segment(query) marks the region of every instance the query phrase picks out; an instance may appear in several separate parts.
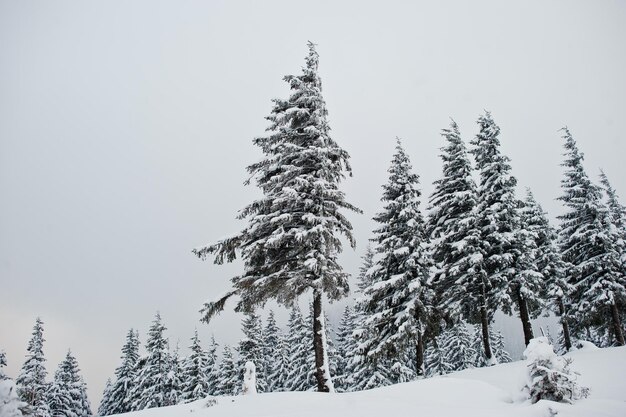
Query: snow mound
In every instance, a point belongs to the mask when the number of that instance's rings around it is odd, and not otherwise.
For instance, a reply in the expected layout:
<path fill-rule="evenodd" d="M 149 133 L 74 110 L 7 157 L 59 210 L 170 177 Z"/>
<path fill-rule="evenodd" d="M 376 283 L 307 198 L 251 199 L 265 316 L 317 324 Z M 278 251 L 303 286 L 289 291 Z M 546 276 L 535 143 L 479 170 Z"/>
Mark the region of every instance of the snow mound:
<path fill-rule="evenodd" d="M 591 388 L 590 396 L 573 404 L 566 404 L 543 400 L 533 404 L 520 400 L 521 385 L 527 373 L 526 362 L 521 361 L 477 369 L 470 369 L 443 376 L 376 389 L 352 393 L 332 394 L 309 392 L 294 392 L 262 394 L 251 396 L 217 397 L 177 406 L 146 410 L 124 415 L 128 417 L 189 417 L 222 417 L 342 417 L 348 416 L 371 417 L 390 416 L 397 417 L 423 415 L 441 417 L 546 417 L 558 414 L 559 417 L 626 416 L 626 347 L 592 350 L 585 349 L 568 354 L 580 375 L 580 382 Z"/>

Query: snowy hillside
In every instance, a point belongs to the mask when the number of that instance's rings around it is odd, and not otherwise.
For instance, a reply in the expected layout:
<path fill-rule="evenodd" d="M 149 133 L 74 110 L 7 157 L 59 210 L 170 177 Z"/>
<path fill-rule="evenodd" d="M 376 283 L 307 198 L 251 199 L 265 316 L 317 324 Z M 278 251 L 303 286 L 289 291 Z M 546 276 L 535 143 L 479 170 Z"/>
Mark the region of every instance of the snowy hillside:
<path fill-rule="evenodd" d="M 262 394 L 251 396 L 215 397 L 216 404 L 206 408 L 207 399 L 189 404 L 124 414 L 129 417 L 180 417 L 192 415 L 196 417 L 228 417 L 265 416 L 278 417 L 339 416 L 385 417 L 408 416 L 480 417 L 525 416 L 539 417 L 555 415 L 588 417 L 595 416 L 626 416 L 626 347 L 614 348 L 581 350 L 570 354 L 574 367 L 580 374 L 580 383 L 591 388 L 590 397 L 571 405 L 542 401 L 532 405 L 524 401 L 519 392 L 525 377 L 525 362 L 521 361 L 492 367 L 468 370 L 444 376 L 367 391 L 341 394 L 326 394 L 310 392 L 295 392 Z"/>

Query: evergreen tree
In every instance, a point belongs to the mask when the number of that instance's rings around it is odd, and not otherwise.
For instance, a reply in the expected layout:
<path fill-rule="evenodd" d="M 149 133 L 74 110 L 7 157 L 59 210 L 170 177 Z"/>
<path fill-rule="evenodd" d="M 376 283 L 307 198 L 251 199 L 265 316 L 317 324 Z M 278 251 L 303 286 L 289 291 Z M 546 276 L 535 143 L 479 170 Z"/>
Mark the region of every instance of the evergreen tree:
<path fill-rule="evenodd" d="M 450 372 L 450 370 L 447 364 L 444 360 L 444 355 L 440 347 L 444 334 L 443 333 L 431 339 L 428 344 L 425 353 L 425 377 L 431 377 L 439 375 L 444 375 Z"/>
<path fill-rule="evenodd" d="M 169 371 L 169 364 L 170 360 L 168 350 L 168 341 L 164 336 L 164 332 L 167 328 L 162 324 L 161 315 L 157 312 L 154 320 L 148 332 L 148 337 L 146 343 L 147 354 L 144 359 L 139 361 L 136 376 L 133 384 L 131 396 L 133 400 L 131 407 L 134 411 L 166 405 L 167 397 L 167 374 Z"/>
<path fill-rule="evenodd" d="M 309 340 L 308 327 L 301 313 L 299 306 L 295 305 L 291 310 L 288 322 L 287 341 L 287 345 L 289 349 L 288 364 L 288 371 L 285 385 L 285 389 L 289 391 L 305 391 L 310 388 L 309 379 L 310 360 L 313 347 Z"/>
<path fill-rule="evenodd" d="M 267 392 L 283 391 L 285 387 L 285 383 L 287 375 L 287 347 L 281 331 L 276 322 L 274 312 L 270 310 L 267 320 L 266 326 L 264 330 L 263 347 L 263 353 L 265 365 L 265 375 L 264 379 L 266 383 L 266 388 Z"/>
<path fill-rule="evenodd" d="M 165 383 L 165 399 L 164 404 L 165 406 L 176 405 L 182 400 L 181 395 L 182 378 L 181 371 L 181 360 L 179 356 L 179 347 L 178 342 L 172 353 L 168 353 L 167 369 Z"/>
<path fill-rule="evenodd" d="M 487 112 L 477 120 L 481 130 L 472 142 L 474 146 L 472 150 L 480 176 L 480 183 L 478 188 L 477 223 L 481 234 L 480 243 L 483 256 L 481 268 L 486 275 L 486 305 L 481 314 L 481 318 L 487 363 L 493 363 L 492 352 L 488 344 L 489 336 L 486 332 L 495 312 L 499 307 L 510 315 L 515 307 L 520 315 L 526 344 L 533 336 L 530 320 L 531 313 L 529 309 L 536 301 L 533 296 L 540 278 L 529 256 L 532 255 L 532 239 L 528 238 L 520 224 L 518 209 L 519 203 L 515 196 L 516 179 L 511 175 L 510 159 L 500 153 L 499 127 L 495 123 L 490 113 Z"/>
<path fill-rule="evenodd" d="M 357 286 L 360 293 L 363 293 L 367 287 L 371 284 L 370 280 L 371 276 L 369 273 L 370 269 L 374 266 L 374 260 L 375 252 L 371 244 L 367 244 L 366 251 L 362 258 L 362 263 L 359 269 L 359 273 L 357 277 Z"/>
<path fill-rule="evenodd" d="M 181 389 L 181 400 L 185 402 L 189 402 L 204 398 L 210 395 L 211 389 L 209 385 L 209 362 L 208 353 L 202 347 L 198 335 L 197 329 L 196 329 L 189 348 L 191 353 L 185 358 L 182 372 L 184 377 L 183 378 Z"/>
<path fill-rule="evenodd" d="M 494 329 L 490 334 L 492 338 L 491 340 L 491 344 L 493 348 L 493 353 L 499 364 L 500 363 L 506 363 L 513 362 L 508 352 L 505 348 L 504 343 L 504 339 L 500 331 Z"/>
<path fill-rule="evenodd" d="M 242 322 L 242 331 L 245 337 L 239 342 L 238 349 L 238 369 L 240 381 L 239 386 L 242 386 L 244 376 L 245 364 L 249 361 L 254 363 L 256 375 L 256 387 L 259 392 L 267 392 L 267 386 L 265 378 L 265 360 L 263 352 L 263 345 L 264 347 L 262 325 L 260 316 L 254 313 L 246 313 Z"/>
<path fill-rule="evenodd" d="M 7 365 L 6 353 L 2 350 L 0 350 L 0 381 L 6 380 L 10 378 L 5 374 L 4 369 Z"/>
<path fill-rule="evenodd" d="M 21 400 L 26 403 L 29 410 L 28 414 L 37 417 L 50 417 L 50 411 L 47 402 L 47 397 L 48 385 L 46 382 L 47 371 L 45 367 L 45 359 L 43 351 L 43 344 L 45 340 L 43 337 L 43 323 L 41 319 L 37 318 L 27 350 L 27 358 L 16 381 L 17 388 L 17 392 Z"/>
<path fill-rule="evenodd" d="M 431 242 L 430 251 L 435 265 L 432 284 L 437 295 L 435 302 L 440 312 L 448 321 L 457 322 L 464 318 L 473 323 L 482 323 L 484 331 L 488 330 L 488 322 L 491 312 L 487 310 L 488 305 L 487 294 L 489 283 L 484 267 L 483 254 L 480 243 L 481 233 L 478 227 L 476 209 L 478 202 L 476 186 L 472 178 L 472 169 L 465 146 L 456 123 L 452 121 L 449 129 L 442 129 L 442 135 L 446 143 L 441 149 L 441 158 L 443 162 L 442 177 L 434 183 L 435 189 L 430 198 L 430 206 L 427 227 Z M 485 344 L 485 350 L 489 350 L 489 345 Z M 436 357 L 433 363 L 437 363 Z M 432 352 L 438 354 L 436 350 Z"/>
<path fill-rule="evenodd" d="M 542 296 L 551 301 L 552 310 L 560 319 L 565 350 L 572 348 L 566 311 L 566 300 L 572 290 L 567 281 L 566 272 L 568 267 L 562 258 L 557 246 L 559 237 L 549 223 L 546 214 L 534 198 L 530 190 L 528 188 L 522 216 L 525 220 L 525 227 L 534 235 L 537 251 L 536 260 L 537 268 L 544 278 L 543 291 Z"/>
<path fill-rule="evenodd" d="M 130 329 L 127 334 L 125 343 L 121 350 L 122 354 L 121 358 L 122 362 L 119 367 L 115 369 L 115 378 L 107 395 L 103 396 L 99 409 L 99 415 L 105 415 L 120 414 L 129 412 L 134 410 L 132 406 L 133 402 L 132 393 L 137 374 L 139 357 L 139 335 L 135 330 Z"/>
<path fill-rule="evenodd" d="M 354 359 L 358 348 L 356 340 L 353 335 L 356 325 L 356 315 L 353 308 L 348 304 L 345 308 L 339 324 L 337 335 L 337 371 L 335 375 L 335 386 L 338 392 L 347 392 L 352 390 L 352 378 L 350 365 Z"/>
<path fill-rule="evenodd" d="M 620 202 L 616 190 L 612 187 L 606 174 L 601 169 L 600 176 L 602 187 L 607 199 L 607 204 L 610 214 L 611 220 L 616 229 L 622 233 L 622 240 L 624 237 L 624 233 L 626 233 L 626 208 Z"/>
<path fill-rule="evenodd" d="M 99 406 L 97 412 L 97 416 L 105 416 L 113 414 L 110 410 L 113 408 L 113 404 L 111 400 L 112 393 L 113 383 L 109 377 L 106 382 L 105 386 Z"/>
<path fill-rule="evenodd" d="M 268 136 L 254 139 L 265 155 L 265 159 L 248 167 L 249 172 L 265 196 L 243 209 L 239 218 L 249 218 L 249 224 L 240 235 L 194 251 L 201 259 L 212 253 L 216 254 L 216 263 L 234 260 L 238 249 L 245 263 L 244 274 L 232 279 L 234 289 L 217 302 L 206 304 L 204 310 L 205 321 L 223 308 L 225 300 L 236 293 L 240 298 L 236 311 L 250 311 L 271 299 L 290 307 L 303 293 L 313 290 L 315 316 L 313 333 L 315 350 L 317 389 L 321 391 L 333 391 L 327 358 L 322 301 L 323 294 L 336 301 L 349 293 L 347 275 L 336 260 L 342 249 L 341 235 L 345 236 L 354 248 L 352 226 L 339 209 L 359 210 L 345 201 L 345 195 L 337 187 L 346 172 L 351 173 L 348 154 L 330 136 L 326 107 L 321 92 L 321 82 L 317 72 L 319 58 L 313 44 L 309 42 L 309 52 L 302 75 L 285 77 L 293 92 L 287 100 L 275 99 L 272 114 L 266 118 L 271 122 Z"/>
<path fill-rule="evenodd" d="M 447 373 L 475 367 L 474 366 L 474 361 L 477 353 L 472 346 L 472 337 L 465 323 L 461 321 L 447 330 L 443 332 L 439 342 L 439 347 L 442 353 L 443 370 Z M 494 355 L 496 354 L 494 345 Z"/>
<path fill-rule="evenodd" d="M 211 395 L 216 395 L 215 392 L 217 388 L 218 382 L 218 362 L 217 353 L 218 345 L 213 336 L 212 335 L 207 354 L 207 361 L 205 369 L 205 374 L 207 378 L 208 394 Z"/>
<path fill-rule="evenodd" d="M 565 153 L 565 160 L 562 165 L 565 169 L 565 176 L 561 182 L 563 194 L 560 198 L 568 211 L 559 217 L 561 224 L 559 233 L 563 258 L 572 265 L 568 273 L 570 283 L 573 287 L 572 295 L 573 311 L 576 333 L 581 334 L 582 328 L 605 322 L 612 329 L 617 345 L 625 345 L 622 325 L 619 315 L 621 302 L 626 296 L 626 282 L 623 259 L 624 247 L 620 234 L 612 223 L 610 211 L 602 204 L 600 189 L 589 180 L 582 165 L 583 156 L 578 150 L 576 143 L 568 130 L 564 127 Z"/>
<path fill-rule="evenodd" d="M 83 379 L 80 375 L 80 370 L 76 359 L 69 350 L 66 357 L 59 365 L 54 377 L 54 381 L 51 386 L 48 396 L 51 417 L 88 417 L 92 415 L 89 401 L 87 396 L 86 385 Z"/>
<path fill-rule="evenodd" d="M 363 341 L 363 347 L 367 361 L 382 357 L 391 358 L 400 358 L 403 350 L 415 340 L 416 346 L 416 368 L 421 376 L 423 369 L 423 335 L 432 313 L 430 306 L 431 296 L 426 284 L 428 278 L 430 263 L 425 250 L 426 241 L 423 218 L 419 210 L 418 176 L 414 174 L 408 157 L 398 139 L 396 149 L 389 171 L 389 182 L 383 186 L 383 200 L 386 204 L 382 211 L 373 218 L 381 225 L 375 231 L 376 252 L 380 257 L 369 271 L 371 285 L 365 289 L 361 307 L 367 316 L 365 323 L 368 339 Z"/>
<path fill-rule="evenodd" d="M 222 358 L 217 374 L 218 383 L 214 395 L 229 396 L 236 395 L 239 390 L 239 375 L 232 353 L 230 346 L 224 346 Z"/>

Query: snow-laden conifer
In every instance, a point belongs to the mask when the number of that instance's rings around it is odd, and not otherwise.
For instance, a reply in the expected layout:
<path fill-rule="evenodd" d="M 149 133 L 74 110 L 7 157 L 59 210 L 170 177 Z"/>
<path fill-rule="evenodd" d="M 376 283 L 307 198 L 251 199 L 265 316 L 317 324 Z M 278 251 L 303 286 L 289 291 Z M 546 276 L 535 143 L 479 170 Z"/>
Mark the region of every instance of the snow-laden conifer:
<path fill-rule="evenodd" d="M 450 128 L 441 130 L 446 144 L 441 148 L 442 170 L 442 177 L 434 182 L 435 188 L 431 196 L 427 227 L 430 238 L 430 250 L 435 266 L 432 280 L 438 309 L 449 321 L 458 322 L 464 318 L 473 323 L 481 323 L 487 336 L 488 324 L 492 313 L 489 309 L 488 294 L 489 283 L 483 260 L 483 250 L 481 246 L 481 232 L 478 227 L 476 209 L 478 198 L 476 186 L 472 177 L 472 168 L 457 124 L 452 120 Z M 489 351 L 489 345 L 485 344 L 484 350 Z"/>
<path fill-rule="evenodd" d="M 64 359 L 60 364 L 54 376 L 54 380 L 48 394 L 48 402 L 50 410 L 51 417 L 88 417 L 92 415 L 90 405 L 87 395 L 86 385 L 80 374 L 80 370 L 76 359 L 69 350 Z"/>
<path fill-rule="evenodd" d="M 238 394 L 240 386 L 239 385 L 240 378 L 230 346 L 226 345 L 223 349 L 222 358 L 217 371 L 217 384 L 213 395 L 230 396 Z"/>
<path fill-rule="evenodd" d="M 211 388 L 209 387 L 208 361 L 209 363 L 208 352 L 203 349 L 196 329 L 191 340 L 190 353 L 184 360 L 182 370 L 183 376 L 181 390 L 181 401 L 189 402 L 204 398 L 210 395 Z"/>
<path fill-rule="evenodd" d="M 264 331 L 263 344 L 264 357 L 266 390 L 269 392 L 284 391 L 287 374 L 288 351 L 289 347 L 285 344 L 285 339 L 281 330 L 277 324 L 273 310 L 270 310 Z"/>
<path fill-rule="evenodd" d="M 102 397 L 97 410 L 97 416 L 105 416 L 114 414 L 108 410 L 114 407 L 111 401 L 111 397 L 113 385 L 111 378 L 107 378 L 103 392 Z"/>
<path fill-rule="evenodd" d="M 493 358 L 488 345 L 489 338 L 485 331 L 495 312 L 499 307 L 510 315 L 515 307 L 518 311 L 522 322 L 526 344 L 533 336 L 530 319 L 529 303 L 535 303 L 532 290 L 537 290 L 536 285 L 540 277 L 528 255 L 532 253 L 532 241 L 520 226 L 518 209 L 519 203 L 515 195 L 516 178 L 512 176 L 509 158 L 503 155 L 500 150 L 499 128 L 494 121 L 490 113 L 487 112 L 478 119 L 480 131 L 472 142 L 474 146 L 472 150 L 480 176 L 478 191 L 477 222 L 481 234 L 480 241 L 483 258 L 481 267 L 486 273 L 486 306 L 481 318 L 487 363 L 493 363 Z"/>
<path fill-rule="evenodd" d="M 537 269 L 544 277 L 542 297 L 546 298 L 547 304 L 560 319 L 565 351 L 569 350 L 572 346 L 569 332 L 568 317 L 566 313 L 566 307 L 568 296 L 572 290 L 571 286 L 567 281 L 566 272 L 568 267 L 562 258 L 558 246 L 558 235 L 549 222 L 546 214 L 534 197 L 528 188 L 522 215 L 526 229 L 534 236 L 537 250 L 536 261 Z"/>
<path fill-rule="evenodd" d="M 330 136 L 326 106 L 321 93 L 321 81 L 317 71 L 319 58 L 313 44 L 309 42 L 309 52 L 302 75 L 284 77 L 293 92 L 287 100 L 275 99 L 269 122 L 268 135 L 253 140 L 265 155 L 261 161 L 247 167 L 252 179 L 263 192 L 263 197 L 244 208 L 238 217 L 248 220 L 248 225 L 239 235 L 193 251 L 202 258 L 214 252 L 216 264 L 234 260 L 239 250 L 245 263 L 244 274 L 232 278 L 234 289 L 217 301 L 205 304 L 204 315 L 205 321 L 223 308 L 226 300 L 233 295 L 240 296 L 236 311 L 249 311 L 273 298 L 279 303 L 290 306 L 304 293 L 312 290 L 315 315 L 313 336 L 315 346 L 317 390 L 322 391 L 333 391 L 326 351 L 322 297 L 324 293 L 332 301 L 348 295 L 348 277 L 339 264 L 337 258 L 342 249 L 342 235 L 355 247 L 351 224 L 340 210 L 360 211 L 345 201 L 344 193 L 337 188 L 346 173 L 351 173 L 348 154 Z"/>
<path fill-rule="evenodd" d="M 49 385 L 46 381 L 47 371 L 45 367 L 45 359 L 43 351 L 43 344 L 45 340 L 43 337 L 43 321 L 39 318 L 37 318 L 27 350 L 26 360 L 23 365 L 20 373 L 16 380 L 17 392 L 21 400 L 26 403 L 28 410 L 28 414 L 37 417 L 49 417 L 50 411 L 48 406 L 47 393 Z"/>
<path fill-rule="evenodd" d="M 181 387 L 183 383 L 181 367 L 181 360 L 179 354 L 179 345 L 178 342 L 171 353 L 168 346 L 168 357 L 166 372 L 164 405 L 166 406 L 175 405 L 182 401 L 181 394 Z"/>
<path fill-rule="evenodd" d="M 425 350 L 425 377 L 431 377 L 439 375 L 443 375 L 450 372 L 446 362 L 444 360 L 444 356 L 440 346 L 443 334 L 441 334 L 430 339 Z"/>
<path fill-rule="evenodd" d="M 311 367 L 310 359 L 313 354 L 313 346 L 309 339 L 309 327 L 303 317 L 299 306 L 294 305 L 290 313 L 287 328 L 287 345 L 289 349 L 288 362 L 288 372 L 285 384 L 285 389 L 289 391 L 305 391 L 310 388 L 309 379 L 309 371 Z"/>
<path fill-rule="evenodd" d="M 123 362 L 115 369 L 115 377 L 108 391 L 103 397 L 99 409 L 99 415 L 106 415 L 119 414 L 133 411 L 132 404 L 131 394 L 135 381 L 138 361 L 139 359 L 139 335 L 134 329 L 130 329 L 127 334 L 125 342 L 121 350 L 122 354 L 121 358 Z"/>
<path fill-rule="evenodd" d="M 503 334 L 498 330 L 493 329 L 490 333 L 491 339 L 491 344 L 493 348 L 493 353 L 499 364 L 500 363 L 507 363 L 512 362 L 512 359 L 505 347 Z"/>
<path fill-rule="evenodd" d="M 524 390 L 533 404 L 541 400 L 546 400 L 570 403 L 587 396 L 589 392 L 588 388 L 582 387 L 577 383 L 577 376 L 570 368 L 572 362 L 571 358 L 560 357 L 555 354 L 553 348 L 545 337 L 539 337 L 531 340 L 524 353 L 524 358 L 528 361 L 527 381 Z"/>
<path fill-rule="evenodd" d="M 3 350 L 0 350 L 0 381 L 9 379 L 9 378 L 5 373 L 4 369 L 7 365 L 7 361 L 6 354 Z"/>
<path fill-rule="evenodd" d="M 146 344 L 146 354 L 144 358 L 140 359 L 131 394 L 133 401 L 130 408 L 134 411 L 166 405 L 167 397 L 167 374 L 169 371 L 169 362 L 168 341 L 163 334 L 166 328 L 163 324 L 160 314 L 157 313 L 153 322 L 149 329 Z"/>
<path fill-rule="evenodd" d="M 374 232 L 375 252 L 379 255 L 374 265 L 369 271 L 371 283 L 363 292 L 363 297 L 360 301 L 362 310 L 366 315 L 365 323 L 367 339 L 363 340 L 362 345 L 367 360 L 385 357 L 391 359 L 401 357 L 401 353 L 411 344 L 418 345 L 416 359 L 418 374 L 423 371 L 423 335 L 432 311 L 430 304 L 431 298 L 426 282 L 428 278 L 430 263 L 426 253 L 426 238 L 424 228 L 424 221 L 419 210 L 418 176 L 414 174 L 408 157 L 398 139 L 395 153 L 389 169 L 389 182 L 383 186 L 382 200 L 385 204 L 383 210 L 373 218 L 380 224 Z"/>
<path fill-rule="evenodd" d="M 243 384 L 245 365 L 249 361 L 255 364 L 255 373 L 256 385 L 258 392 L 267 392 L 267 385 L 265 379 L 265 361 L 263 349 L 264 344 L 263 337 L 263 331 L 261 319 L 259 315 L 251 312 L 252 313 L 246 313 L 242 321 L 242 325 L 243 339 L 239 341 L 238 348 L 238 369 L 240 380 L 240 386 Z"/>
<path fill-rule="evenodd" d="M 559 233 L 561 249 L 564 260 L 572 265 L 568 272 L 569 281 L 573 288 L 571 299 L 576 333 L 580 338 L 583 328 L 592 326 L 599 322 L 611 328 L 617 345 L 625 345 L 624 337 L 620 315 L 620 303 L 626 296 L 626 279 L 624 274 L 623 243 L 619 232 L 612 223 L 610 211 L 603 205 L 601 189 L 590 181 L 582 165 L 583 157 L 568 129 L 564 127 L 565 153 L 565 160 L 562 164 L 565 168 L 565 175 L 561 182 L 563 195 L 559 197 L 567 211 L 559 217 L 561 221 Z"/>
<path fill-rule="evenodd" d="M 336 353 L 337 361 L 337 372 L 334 379 L 335 387 L 338 392 L 347 392 L 352 390 L 353 381 L 351 364 L 355 358 L 358 349 L 358 345 L 353 333 L 357 325 L 356 320 L 356 315 L 352 306 L 347 305 L 344 310 L 337 331 L 337 349 Z"/>
<path fill-rule="evenodd" d="M 207 352 L 207 361 L 206 365 L 205 372 L 207 379 L 208 389 L 209 395 L 215 395 L 215 390 L 217 389 L 218 381 L 218 358 L 217 354 L 218 344 L 212 335 Z"/>
<path fill-rule="evenodd" d="M 465 323 L 461 321 L 455 325 L 443 332 L 438 343 L 441 351 L 444 368 L 447 372 L 457 371 L 474 367 L 474 363 L 476 352 L 472 345 L 472 337 Z"/>
<path fill-rule="evenodd" d="M 28 411 L 26 403 L 20 400 L 17 394 L 17 389 L 13 380 L 6 378 L 8 379 L 0 379 L 0 417 L 22 417 Z"/>

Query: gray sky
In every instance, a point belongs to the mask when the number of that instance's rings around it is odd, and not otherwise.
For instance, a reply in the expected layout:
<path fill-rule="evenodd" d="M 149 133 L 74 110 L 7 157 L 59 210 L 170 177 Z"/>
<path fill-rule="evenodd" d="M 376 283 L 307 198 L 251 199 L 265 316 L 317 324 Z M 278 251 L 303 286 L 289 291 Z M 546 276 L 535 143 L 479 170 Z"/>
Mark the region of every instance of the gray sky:
<path fill-rule="evenodd" d="M 250 140 L 264 132 L 272 98 L 288 94 L 282 75 L 298 73 L 305 60 L 307 39 L 318 44 L 321 72 L 333 136 L 352 156 L 354 177 L 343 184 L 349 200 L 366 211 L 364 216 L 351 215 L 359 247 L 342 255 L 346 270 L 355 272 L 370 233 L 396 136 L 402 137 L 427 196 L 440 172 L 439 133 L 455 117 L 467 141 L 477 132 L 475 121 L 484 108 L 491 110 L 502 131 L 502 151 L 509 156 L 521 187 L 530 186 L 551 217 L 557 215 L 562 147 L 558 129 L 567 124 L 586 156 L 585 167 L 594 179 L 602 166 L 620 194 L 626 199 L 625 140 L 620 122 L 626 116 L 626 3 L 619 1 L 433 1 L 429 2 L 161 1 L 0 1 L 0 329 L 0 348 L 7 349 L 10 375 L 17 375 L 36 315 L 44 318 L 48 368 L 51 374 L 69 346 L 76 354 L 89 386 L 91 400 L 96 405 L 107 377 L 113 375 L 127 328 L 139 328 L 143 339 L 155 312 L 160 309 L 171 338 L 185 346 L 197 325 L 205 342 L 213 331 L 220 342 L 233 343 L 238 339 L 239 318 L 233 313 L 222 314 L 209 326 L 197 323 L 202 302 L 228 287 L 228 279 L 241 265 L 217 266 L 197 260 L 189 250 L 242 229 L 235 212 L 259 194 L 255 187 L 244 187 L 245 166 L 260 157 Z"/>

